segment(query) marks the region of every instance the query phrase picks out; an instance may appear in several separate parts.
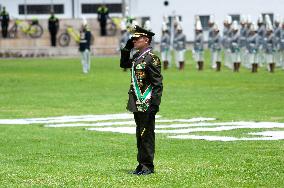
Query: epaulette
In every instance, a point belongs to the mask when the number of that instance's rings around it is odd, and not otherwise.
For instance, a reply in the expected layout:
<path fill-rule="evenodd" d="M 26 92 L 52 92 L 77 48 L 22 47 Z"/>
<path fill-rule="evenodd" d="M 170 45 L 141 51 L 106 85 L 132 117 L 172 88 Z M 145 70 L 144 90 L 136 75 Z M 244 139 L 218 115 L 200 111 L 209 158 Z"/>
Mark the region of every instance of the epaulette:
<path fill-rule="evenodd" d="M 149 56 L 150 55 L 152 59 L 153 65 L 158 66 L 162 65 L 161 64 L 160 60 L 158 56 L 151 52 L 149 52 Z"/>

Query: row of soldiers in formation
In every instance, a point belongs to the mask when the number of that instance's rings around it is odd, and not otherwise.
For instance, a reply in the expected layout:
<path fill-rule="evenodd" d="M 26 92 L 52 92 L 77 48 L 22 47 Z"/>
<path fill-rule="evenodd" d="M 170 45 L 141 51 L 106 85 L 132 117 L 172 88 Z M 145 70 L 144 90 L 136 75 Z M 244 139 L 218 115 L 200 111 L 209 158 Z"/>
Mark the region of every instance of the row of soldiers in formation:
<path fill-rule="evenodd" d="M 174 24 L 175 30 L 175 35 L 173 41 L 174 50 L 176 59 L 176 67 L 180 69 L 180 70 L 184 69 L 185 62 L 186 42 L 186 37 L 183 33 L 182 29 L 181 24 Z M 163 28 L 160 46 L 161 58 L 164 63 L 164 69 L 166 69 L 171 66 L 171 50 L 170 45 L 171 47 L 170 26 L 166 24 Z M 119 49 L 123 49 L 125 45 L 128 40 L 131 36 L 131 28 L 135 25 L 139 25 L 137 21 L 134 19 L 123 19 L 120 26 L 121 30 L 121 36 L 119 44 Z M 151 31 L 151 25 L 150 20 L 146 20 L 143 26 L 144 29 Z M 150 45 L 153 49 L 154 48 L 155 42 L 154 37 L 152 37 L 152 41 Z M 132 53 L 133 54 L 135 53 L 135 49 Z M 174 22 L 177 23 L 179 22 Z"/>
<path fill-rule="evenodd" d="M 231 16 L 227 16 L 224 22 L 224 26 L 222 36 L 217 24 L 211 15 L 209 21 L 208 42 L 207 46 L 210 52 L 211 68 L 220 71 L 222 62 L 222 55 L 224 52 L 224 65 L 236 72 L 238 72 L 241 65 L 249 69 L 253 72 L 257 72 L 258 66 L 267 66 L 268 71 L 274 72 L 276 66 L 284 69 L 284 22 L 277 16 L 273 23 L 269 16 L 265 14 L 265 17 L 259 16 L 256 24 L 252 22 L 249 16 L 245 20 L 245 16 L 241 16 L 240 23 L 233 21 Z M 177 16 L 173 22 L 173 29 L 170 28 L 169 22 L 165 19 L 162 25 L 162 33 L 160 43 L 161 60 L 163 61 L 164 69 L 166 69 L 171 66 L 171 50 L 173 47 L 176 67 L 181 70 L 184 69 L 185 62 L 186 42 L 186 35 L 183 33 L 182 24 Z M 192 52 L 198 70 L 202 70 L 204 66 L 204 48 L 205 50 L 204 34 L 200 19 L 197 16 L 195 24 L 195 35 Z M 120 43 L 122 48 L 129 37 L 126 25 L 122 25 L 122 35 Z M 144 25 L 145 29 L 151 30 L 150 25 L 150 21 L 146 21 Z M 171 39 L 171 34 L 173 31 L 173 36 Z"/>
<path fill-rule="evenodd" d="M 241 17 L 240 24 L 236 21 L 232 21 L 231 16 L 227 16 L 224 22 L 223 36 L 221 36 L 218 26 L 215 22 L 213 16 L 210 16 L 209 22 L 208 43 L 208 47 L 210 51 L 211 57 L 210 59 L 212 68 L 220 72 L 222 59 L 222 49 L 224 53 L 224 65 L 232 69 L 236 72 L 239 71 L 241 64 L 245 67 L 251 69 L 252 72 L 257 72 L 258 66 L 266 65 L 269 72 L 274 72 L 276 66 L 284 68 L 284 22 L 281 23 L 281 19 L 277 16 L 273 23 L 268 15 L 265 15 L 265 19 L 260 15 L 256 24 L 250 21 L 252 19 L 247 19 L 243 16 Z M 202 70 L 204 62 L 204 35 L 200 19 L 197 17 L 195 24 L 195 34 L 194 43 L 192 51 L 193 57 L 197 64 L 198 70 Z M 173 47 L 176 52 L 176 60 L 185 60 L 180 56 L 184 56 L 185 46 L 185 36 L 181 30 L 180 23 L 178 22 L 174 36 Z M 164 67 L 166 67 L 170 58 L 166 56 L 170 47 L 169 35 L 167 23 L 163 23 L 163 33 L 161 39 L 161 55 L 164 62 Z M 184 62 L 178 62 L 183 66 Z"/>

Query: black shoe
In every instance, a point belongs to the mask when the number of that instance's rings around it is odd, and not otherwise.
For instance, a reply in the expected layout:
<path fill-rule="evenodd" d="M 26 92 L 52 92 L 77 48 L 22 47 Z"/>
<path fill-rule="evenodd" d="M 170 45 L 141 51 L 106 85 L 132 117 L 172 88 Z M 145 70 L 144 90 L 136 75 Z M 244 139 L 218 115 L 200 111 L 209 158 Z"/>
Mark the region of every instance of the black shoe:
<path fill-rule="evenodd" d="M 139 164 L 134 171 L 133 170 L 132 174 L 138 175 L 139 172 L 141 172 L 142 168 Z"/>
<path fill-rule="evenodd" d="M 141 171 L 136 174 L 138 175 L 148 175 L 154 173 L 154 171 L 149 169 L 145 170 L 141 170 Z"/>

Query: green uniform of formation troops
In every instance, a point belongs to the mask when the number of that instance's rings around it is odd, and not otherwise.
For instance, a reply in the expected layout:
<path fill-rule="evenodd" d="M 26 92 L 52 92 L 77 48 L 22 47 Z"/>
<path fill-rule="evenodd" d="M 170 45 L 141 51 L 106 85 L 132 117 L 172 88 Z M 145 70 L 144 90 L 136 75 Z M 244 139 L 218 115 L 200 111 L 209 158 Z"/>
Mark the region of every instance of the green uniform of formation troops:
<path fill-rule="evenodd" d="M 134 117 L 136 124 L 136 135 L 138 152 L 137 157 L 138 165 L 133 173 L 139 175 L 146 175 L 154 173 L 154 167 L 155 137 L 154 128 L 155 130 L 155 116 L 159 109 L 163 88 L 161 70 L 161 64 L 159 58 L 152 53 L 152 49 L 150 46 L 151 40 L 154 33 L 136 26 L 135 25 L 134 35 L 127 42 L 125 47 L 121 51 L 120 68 L 131 68 L 131 83 L 129 91 L 129 98 L 127 106 L 128 110 L 134 113 Z M 135 50 L 138 50 L 131 59 L 130 54 L 134 45 Z"/>

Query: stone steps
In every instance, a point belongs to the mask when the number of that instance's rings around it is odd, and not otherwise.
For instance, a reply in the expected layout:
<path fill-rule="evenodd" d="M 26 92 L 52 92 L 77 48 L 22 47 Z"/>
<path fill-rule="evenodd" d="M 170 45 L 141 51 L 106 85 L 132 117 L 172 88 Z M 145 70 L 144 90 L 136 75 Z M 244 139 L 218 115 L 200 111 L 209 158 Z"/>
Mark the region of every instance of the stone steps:
<path fill-rule="evenodd" d="M 0 57 L 31 57 L 54 56 L 75 56 L 79 54 L 78 49 L 78 45 L 72 38 L 69 46 L 65 47 L 50 47 L 50 38 L 49 33 L 47 29 L 47 20 L 40 20 L 39 22 L 42 26 L 44 28 L 44 32 L 41 38 L 35 39 L 25 35 L 25 34 L 18 31 L 17 38 L 12 38 L 6 39 L 0 38 Z M 117 49 L 119 40 L 119 35 L 113 36 L 109 36 L 103 37 L 99 36 L 99 27 L 98 22 L 94 19 L 89 19 L 88 22 L 90 26 L 91 31 L 94 37 L 94 41 L 91 51 L 92 55 L 100 56 L 111 55 L 117 55 L 118 53 Z M 67 25 L 71 25 L 77 30 L 79 30 L 81 23 L 80 19 L 75 20 L 67 19 L 65 20 L 60 20 L 60 30 L 57 36 L 66 31 L 65 30 Z"/>

